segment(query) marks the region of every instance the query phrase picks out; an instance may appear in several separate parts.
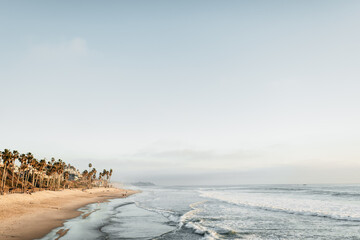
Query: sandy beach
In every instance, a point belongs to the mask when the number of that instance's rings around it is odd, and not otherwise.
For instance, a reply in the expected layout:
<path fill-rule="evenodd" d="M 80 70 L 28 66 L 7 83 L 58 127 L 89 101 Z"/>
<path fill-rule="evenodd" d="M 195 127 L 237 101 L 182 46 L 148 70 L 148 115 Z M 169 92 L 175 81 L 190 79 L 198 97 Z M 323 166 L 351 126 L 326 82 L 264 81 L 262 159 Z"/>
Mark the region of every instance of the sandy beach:
<path fill-rule="evenodd" d="M 77 189 L 58 191 L 42 191 L 31 194 L 11 194 L 0 196 L 0 235 L 2 240 L 12 239 L 13 240 L 36 239 L 42 237 L 54 228 L 61 226 L 65 220 L 79 216 L 82 213 L 76 209 L 91 203 L 104 201 L 108 199 L 125 197 L 135 193 L 137 191 L 112 188 L 95 188 L 86 190 Z"/>

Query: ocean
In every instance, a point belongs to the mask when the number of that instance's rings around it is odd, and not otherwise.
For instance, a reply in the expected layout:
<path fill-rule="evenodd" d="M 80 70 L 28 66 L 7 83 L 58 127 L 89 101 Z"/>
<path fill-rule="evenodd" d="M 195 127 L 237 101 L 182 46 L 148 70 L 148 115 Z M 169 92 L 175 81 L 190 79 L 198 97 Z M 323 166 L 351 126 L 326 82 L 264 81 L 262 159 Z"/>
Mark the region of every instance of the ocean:
<path fill-rule="evenodd" d="M 113 199 L 108 202 L 91 204 L 81 209 L 85 213 L 81 216 L 66 221 L 63 228 L 70 230 L 60 239 L 123 239 L 152 239 L 156 240 L 175 239 L 297 239 L 353 239 L 360 239 L 360 185 L 241 185 L 237 186 L 209 186 L 141 187 L 142 193 L 136 194 L 124 199 Z M 43 240 L 57 239 L 56 233 L 62 228 L 57 228 L 50 232 Z M 91 212 L 87 218 L 82 217 Z"/>

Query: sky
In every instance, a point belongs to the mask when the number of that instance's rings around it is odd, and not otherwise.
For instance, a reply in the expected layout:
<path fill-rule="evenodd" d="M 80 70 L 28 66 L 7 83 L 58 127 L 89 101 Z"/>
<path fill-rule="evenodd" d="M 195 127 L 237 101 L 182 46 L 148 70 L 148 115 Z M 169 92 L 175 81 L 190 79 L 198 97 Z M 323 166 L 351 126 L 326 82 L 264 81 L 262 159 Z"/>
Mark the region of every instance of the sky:
<path fill-rule="evenodd" d="M 38 159 L 55 157 L 85 170 L 90 161 L 97 169 L 110 168 L 114 170 L 113 180 L 122 182 L 149 181 L 162 185 L 296 183 L 360 183 L 360 153 L 360 93 L 360 26 L 360 1 L 278 1 L 214 1 L 208 0 L 174 1 L 7 1 L 0 0 L 0 148 L 33 153 Z"/>

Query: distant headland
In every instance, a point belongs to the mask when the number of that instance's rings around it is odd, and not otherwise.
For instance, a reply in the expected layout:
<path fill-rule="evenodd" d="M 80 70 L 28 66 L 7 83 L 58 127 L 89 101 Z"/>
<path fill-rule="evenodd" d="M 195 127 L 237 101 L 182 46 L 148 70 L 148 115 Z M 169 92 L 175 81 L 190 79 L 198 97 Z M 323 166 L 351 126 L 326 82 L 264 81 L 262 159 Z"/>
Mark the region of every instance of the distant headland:
<path fill-rule="evenodd" d="M 153 183 L 151 182 L 143 182 L 139 181 L 141 182 L 130 183 L 131 185 L 136 186 L 157 186 Z"/>

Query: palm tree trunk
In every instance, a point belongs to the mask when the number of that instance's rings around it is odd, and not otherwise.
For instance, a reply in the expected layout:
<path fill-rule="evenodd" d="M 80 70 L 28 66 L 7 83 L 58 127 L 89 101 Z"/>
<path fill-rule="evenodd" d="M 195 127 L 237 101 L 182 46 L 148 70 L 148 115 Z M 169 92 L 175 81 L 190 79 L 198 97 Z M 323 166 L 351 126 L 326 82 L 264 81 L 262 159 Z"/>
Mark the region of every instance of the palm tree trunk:
<path fill-rule="evenodd" d="M 4 190 L 5 182 L 4 184 L 4 179 L 5 173 L 6 165 L 4 162 L 3 170 L 2 179 L 1 186 L 2 190 Z"/>
<path fill-rule="evenodd" d="M 29 182 L 30 175 L 30 171 L 28 171 L 28 173 L 27 177 L 26 182 Z"/>
<path fill-rule="evenodd" d="M 4 180 L 5 178 L 4 183 L 4 190 L 6 186 L 6 182 L 8 171 L 8 169 L 6 169 L 5 173 L 5 177 Z"/>
<path fill-rule="evenodd" d="M 35 177 L 36 175 L 35 171 L 32 175 L 32 184 L 34 187 Z"/>
<path fill-rule="evenodd" d="M 3 175 L 0 170 L 1 176 L 1 181 L 0 190 L 1 192 L 2 183 Z"/>
<path fill-rule="evenodd" d="M 20 175 L 20 170 L 19 173 L 17 177 L 16 187 L 17 189 L 19 181 Z"/>
<path fill-rule="evenodd" d="M 14 175 L 15 177 L 14 168 L 12 171 L 12 189 L 14 186 Z"/>
<path fill-rule="evenodd" d="M 36 175 L 35 182 L 33 184 L 35 188 L 37 186 L 38 178 L 39 180 L 39 175 Z"/>
<path fill-rule="evenodd" d="M 24 172 L 22 182 L 22 192 L 24 192 L 25 186 L 24 188 L 25 184 L 25 176 L 26 174 L 24 170 Z"/>

